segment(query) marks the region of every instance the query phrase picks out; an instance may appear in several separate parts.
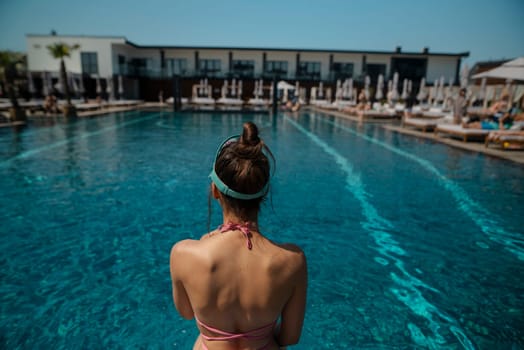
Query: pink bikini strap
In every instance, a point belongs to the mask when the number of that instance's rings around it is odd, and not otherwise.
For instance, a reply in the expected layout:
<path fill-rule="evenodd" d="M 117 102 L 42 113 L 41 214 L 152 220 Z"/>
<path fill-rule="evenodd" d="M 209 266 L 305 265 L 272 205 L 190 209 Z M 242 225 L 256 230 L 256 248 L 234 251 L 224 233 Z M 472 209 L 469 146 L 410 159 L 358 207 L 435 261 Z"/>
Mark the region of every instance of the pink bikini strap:
<path fill-rule="evenodd" d="M 233 333 L 225 331 L 206 325 L 195 316 L 196 321 L 199 325 L 207 330 L 222 335 L 220 336 L 208 336 L 201 333 L 201 337 L 209 341 L 220 341 L 238 339 L 240 338 L 257 340 L 264 339 L 268 337 L 268 331 L 271 332 L 275 325 L 276 321 L 271 322 L 271 323 L 266 325 L 249 331 L 244 333 Z"/>
<path fill-rule="evenodd" d="M 247 242 L 247 246 L 251 251 L 252 247 L 251 236 L 250 232 L 252 229 L 253 223 L 252 225 L 250 222 L 246 222 L 242 224 L 231 223 L 227 223 L 219 227 L 220 232 L 222 233 L 224 232 L 237 230 L 241 231 L 246 238 Z"/>

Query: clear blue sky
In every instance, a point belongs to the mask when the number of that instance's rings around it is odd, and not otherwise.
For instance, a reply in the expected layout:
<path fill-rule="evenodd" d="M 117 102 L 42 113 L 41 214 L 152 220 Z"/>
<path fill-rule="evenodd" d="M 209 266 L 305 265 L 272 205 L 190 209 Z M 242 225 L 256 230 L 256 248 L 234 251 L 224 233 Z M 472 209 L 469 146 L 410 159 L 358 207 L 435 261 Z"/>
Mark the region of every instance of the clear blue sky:
<path fill-rule="evenodd" d="M 0 50 L 26 51 L 25 34 L 49 34 L 53 28 L 59 34 L 124 36 L 130 41 L 140 45 L 169 45 L 331 49 L 356 50 L 393 50 L 400 45 L 404 51 L 420 51 L 427 46 L 434 52 L 471 52 L 466 62 L 471 65 L 480 60 L 492 60 L 524 56 L 524 0 L 316 0 L 161 0 L 123 1 L 104 0 L 0 0 Z"/>

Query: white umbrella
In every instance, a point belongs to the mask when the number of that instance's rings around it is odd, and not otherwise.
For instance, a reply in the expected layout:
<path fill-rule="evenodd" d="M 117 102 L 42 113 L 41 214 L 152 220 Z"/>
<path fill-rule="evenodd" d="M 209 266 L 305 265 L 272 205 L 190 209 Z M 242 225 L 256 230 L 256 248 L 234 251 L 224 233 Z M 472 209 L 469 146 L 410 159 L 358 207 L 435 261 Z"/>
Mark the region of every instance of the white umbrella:
<path fill-rule="evenodd" d="M 323 99 L 324 95 L 323 86 L 323 82 L 320 82 L 319 85 L 318 95 L 319 99 Z"/>
<path fill-rule="evenodd" d="M 96 94 L 100 95 L 102 91 L 101 87 L 100 80 L 99 76 L 97 76 L 96 81 Z"/>
<path fill-rule="evenodd" d="M 438 89 L 438 85 L 439 83 L 437 79 L 435 82 L 434 80 L 434 85 L 429 88 L 429 93 L 428 102 L 433 103 L 436 101 L 437 91 Z"/>
<path fill-rule="evenodd" d="M 401 99 L 403 100 L 407 100 L 408 98 L 408 80 L 405 78 L 403 81 L 402 90 Z"/>
<path fill-rule="evenodd" d="M 418 94 L 417 95 L 417 99 L 420 103 L 421 102 L 426 99 L 426 93 L 425 89 L 426 89 L 425 85 L 426 81 L 425 78 L 422 78 L 421 81 Z"/>
<path fill-rule="evenodd" d="M 198 86 L 198 93 L 197 91 L 198 96 L 202 96 L 204 93 L 204 81 L 205 80 L 201 79 Z"/>
<path fill-rule="evenodd" d="M 253 94 L 254 98 L 257 98 L 258 96 L 258 82 L 256 79 L 255 82 L 253 90 Z"/>
<path fill-rule="evenodd" d="M 29 72 L 27 73 L 28 83 L 28 90 L 30 94 L 34 94 L 36 91 L 34 85 L 33 79 L 31 73 Z"/>
<path fill-rule="evenodd" d="M 506 84 L 503 90 L 503 92 L 505 92 L 507 93 L 509 97 L 508 102 L 509 100 L 511 104 L 513 93 L 513 80 L 511 79 L 507 79 L 506 82 Z"/>
<path fill-rule="evenodd" d="M 108 97 L 109 100 L 114 100 L 114 93 L 113 80 L 112 76 L 109 76 L 106 81 L 107 85 L 107 89 Z"/>
<path fill-rule="evenodd" d="M 124 93 L 123 82 L 122 75 L 119 75 L 118 78 L 118 90 L 119 98 L 122 99 Z"/>
<path fill-rule="evenodd" d="M 399 75 L 397 72 L 395 72 L 393 77 L 392 94 L 391 98 L 394 102 L 395 101 L 399 99 L 398 87 Z"/>
<path fill-rule="evenodd" d="M 444 86 L 445 82 L 444 81 L 444 77 L 442 77 L 441 76 L 440 81 L 437 81 L 436 86 L 436 101 L 443 101 L 444 99 Z"/>
<path fill-rule="evenodd" d="M 336 89 L 335 96 L 336 100 L 338 100 L 342 98 L 343 94 L 342 84 L 339 78 L 336 83 Z"/>
<path fill-rule="evenodd" d="M 238 82 L 237 89 L 237 93 L 239 98 L 243 97 L 242 96 L 242 92 L 243 84 L 242 80 L 239 80 Z"/>
<path fill-rule="evenodd" d="M 468 86 L 469 74 L 469 68 L 467 64 L 464 64 L 464 66 L 460 74 L 460 84 L 461 88 L 465 88 Z"/>
<path fill-rule="evenodd" d="M 370 94 L 369 89 L 370 82 L 370 78 L 371 77 L 367 76 L 365 78 L 365 83 L 364 92 L 366 99 L 367 100 L 369 101 Z"/>
<path fill-rule="evenodd" d="M 524 81 L 524 56 L 516 59 L 509 61 L 505 63 L 500 66 L 488 71 L 477 74 L 473 76 L 474 79 L 485 78 L 492 78 L 509 79 L 521 81 Z"/>
<path fill-rule="evenodd" d="M 485 77 L 483 77 L 481 81 L 480 87 L 477 95 L 477 99 L 480 100 L 484 100 L 486 96 L 486 88 L 487 78 Z"/>
<path fill-rule="evenodd" d="M 393 82 L 394 81 L 390 80 L 388 82 L 388 88 L 387 97 L 388 103 L 390 103 L 391 104 L 393 100 Z"/>
<path fill-rule="evenodd" d="M 350 84 L 349 79 L 345 79 L 343 83 L 342 84 L 342 97 L 343 99 L 347 99 L 350 98 Z"/>
<path fill-rule="evenodd" d="M 236 95 L 236 79 L 234 78 L 232 79 L 231 88 L 231 96 L 235 97 Z"/>
<path fill-rule="evenodd" d="M 49 94 L 49 89 L 47 81 L 47 74 L 46 72 L 42 72 L 41 74 L 42 78 L 42 92 L 44 96 L 50 95 Z"/>
<path fill-rule="evenodd" d="M 259 82 L 258 89 L 259 89 L 258 91 L 258 95 L 259 97 L 263 97 L 264 93 L 263 88 L 263 79 L 260 79 Z"/>
<path fill-rule="evenodd" d="M 445 102 L 449 102 L 453 95 L 452 91 L 453 89 L 453 78 L 450 78 L 449 83 L 445 91 Z"/>
<path fill-rule="evenodd" d="M 379 74 L 377 84 L 377 86 L 375 98 L 377 100 L 381 100 L 383 97 L 383 75 L 381 74 Z"/>
<path fill-rule="evenodd" d="M 227 96 L 228 88 L 228 84 L 227 80 L 224 80 L 223 85 L 221 89 L 221 96 L 222 98 L 226 98 Z"/>
<path fill-rule="evenodd" d="M 348 81 L 347 88 L 347 97 L 353 100 L 354 99 L 355 99 L 353 95 L 354 95 L 353 80 L 351 77 Z"/>

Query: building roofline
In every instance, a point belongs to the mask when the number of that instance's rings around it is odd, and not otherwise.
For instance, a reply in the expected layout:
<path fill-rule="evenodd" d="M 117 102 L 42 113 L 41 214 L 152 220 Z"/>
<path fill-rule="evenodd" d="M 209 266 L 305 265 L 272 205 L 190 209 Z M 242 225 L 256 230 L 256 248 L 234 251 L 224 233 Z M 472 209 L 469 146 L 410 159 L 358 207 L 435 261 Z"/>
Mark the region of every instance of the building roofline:
<path fill-rule="evenodd" d="M 57 35 L 49 34 L 34 34 L 28 33 L 30 34 L 26 34 L 26 37 L 54 37 L 59 38 L 63 37 L 68 38 L 87 38 L 114 39 L 118 39 L 123 40 L 128 43 L 126 36 L 104 35 L 69 35 L 55 34 Z"/>
<path fill-rule="evenodd" d="M 401 55 L 410 56 L 437 56 L 468 57 L 470 53 L 469 51 L 457 53 L 442 53 L 425 51 L 425 50 L 419 52 L 389 51 L 357 50 L 325 49 L 315 49 L 293 48 L 279 48 L 257 47 L 239 47 L 217 46 L 194 46 L 172 45 L 138 45 L 126 39 L 126 44 L 139 49 L 175 49 L 198 50 L 233 50 L 256 51 L 275 51 L 280 52 L 284 51 L 303 52 L 314 52 L 345 53 L 368 54 L 382 54 L 403 56 Z"/>
<path fill-rule="evenodd" d="M 45 37 L 88 38 L 115 39 L 123 40 L 126 44 L 138 49 L 156 49 L 160 50 L 165 49 L 207 50 L 232 50 L 255 51 L 268 51 L 281 52 L 285 51 L 300 52 L 333 53 L 356 54 L 378 54 L 402 56 L 434 56 L 457 57 L 469 57 L 470 53 L 469 51 L 454 53 L 430 52 L 428 48 L 424 48 L 418 52 L 409 51 L 403 52 L 399 46 L 394 50 L 390 51 L 382 50 L 353 50 L 331 49 L 317 49 L 295 48 L 280 48 L 258 47 L 240 47 L 218 46 L 195 46 L 173 45 L 140 45 L 128 40 L 125 36 L 95 35 L 89 35 L 35 34 L 26 34 L 26 37 Z"/>

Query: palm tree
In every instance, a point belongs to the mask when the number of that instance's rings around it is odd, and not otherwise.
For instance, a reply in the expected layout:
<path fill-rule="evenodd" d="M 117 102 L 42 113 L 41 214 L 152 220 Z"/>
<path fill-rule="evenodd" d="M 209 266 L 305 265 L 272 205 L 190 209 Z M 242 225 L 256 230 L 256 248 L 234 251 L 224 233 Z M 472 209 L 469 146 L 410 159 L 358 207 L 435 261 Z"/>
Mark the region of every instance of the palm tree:
<path fill-rule="evenodd" d="M 60 72 L 61 80 L 63 84 L 63 90 L 67 103 L 64 109 L 64 114 L 67 116 L 76 116 L 76 111 L 74 106 L 72 105 L 70 95 L 68 82 L 66 73 L 66 69 L 64 59 L 66 57 L 70 57 L 72 52 L 80 47 L 78 44 L 70 45 L 60 42 L 46 46 L 52 57 L 60 60 Z"/>
<path fill-rule="evenodd" d="M 25 111 L 19 106 L 15 91 L 15 79 L 18 73 L 18 69 L 20 65 L 23 65 L 24 61 L 24 55 L 22 54 L 9 51 L 2 51 L 0 54 L 0 75 L 1 79 L 4 83 L 12 106 L 10 110 L 11 119 L 15 121 L 25 121 L 26 119 Z"/>

